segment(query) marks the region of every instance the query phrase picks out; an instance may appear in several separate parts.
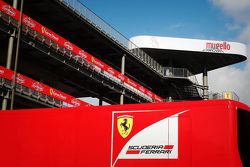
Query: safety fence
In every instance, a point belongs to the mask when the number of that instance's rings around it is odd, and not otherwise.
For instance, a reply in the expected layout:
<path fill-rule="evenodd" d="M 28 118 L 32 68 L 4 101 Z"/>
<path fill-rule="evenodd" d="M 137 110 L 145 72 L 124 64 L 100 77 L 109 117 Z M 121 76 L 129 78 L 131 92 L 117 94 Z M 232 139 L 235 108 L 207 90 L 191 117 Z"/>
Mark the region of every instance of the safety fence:
<path fill-rule="evenodd" d="M 53 106 L 62 108 L 63 107 L 69 107 L 86 106 L 90 106 L 90 104 L 65 93 L 49 86 L 37 81 L 36 81 L 18 73 L 16 76 L 16 85 L 15 89 L 17 92 L 21 94 L 43 102 Z M 13 84 L 14 72 L 4 67 L 0 66 L 0 87 L 8 90 L 12 90 L 13 88 Z"/>
<path fill-rule="evenodd" d="M 223 92 L 217 93 L 213 92 L 209 92 L 209 99 L 226 99 L 238 101 L 240 100 L 238 95 L 234 92 L 230 91 L 225 91 Z"/>

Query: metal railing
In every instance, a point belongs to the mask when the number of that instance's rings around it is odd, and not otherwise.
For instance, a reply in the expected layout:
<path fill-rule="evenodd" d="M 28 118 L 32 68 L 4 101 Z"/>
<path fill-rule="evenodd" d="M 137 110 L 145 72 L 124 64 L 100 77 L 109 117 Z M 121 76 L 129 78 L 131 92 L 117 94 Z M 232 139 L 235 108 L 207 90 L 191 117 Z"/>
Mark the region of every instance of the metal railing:
<path fill-rule="evenodd" d="M 103 33 L 110 38 L 119 45 L 125 49 L 129 52 L 136 58 L 141 61 L 147 66 L 148 66 L 154 71 L 158 74 L 162 75 L 162 69 L 161 65 L 157 62 L 141 49 L 118 31 L 105 21 L 84 5 L 78 0 L 57 0 L 64 4 L 66 6 L 70 8 L 76 13 L 91 24 L 92 25 Z"/>
<path fill-rule="evenodd" d="M 137 59 L 147 66 L 152 70 L 162 77 L 181 78 L 189 79 L 193 83 L 198 85 L 198 82 L 195 76 L 188 70 L 184 68 L 172 68 L 172 76 L 169 74 L 167 74 L 167 69 L 169 69 L 169 67 L 164 67 L 146 53 L 136 45 L 105 21 L 88 8 L 78 0 L 56 0 L 62 3 L 66 6 L 70 8 L 81 17 L 103 33 L 129 52 Z"/>
<path fill-rule="evenodd" d="M 230 91 L 226 91 L 224 92 L 219 93 L 217 92 L 218 93 L 213 92 L 209 92 L 209 99 L 228 99 L 238 101 L 240 100 L 239 96 L 234 92 Z"/>
<path fill-rule="evenodd" d="M 68 107 L 72 106 L 71 104 L 67 103 L 49 96 L 47 95 L 32 89 L 23 85 L 17 84 L 15 88 L 16 91 L 14 92 L 24 97 L 25 97 L 33 100 L 50 107 L 57 107 L 61 108 L 64 107 Z M 12 81 L 4 78 L 0 77 L 0 87 L 2 90 L 9 91 L 13 88 L 13 84 Z M 3 96 L 3 94 L 0 94 L 0 96 Z"/>
<path fill-rule="evenodd" d="M 203 95 L 203 89 L 200 87 L 196 87 L 199 95 L 201 98 Z M 197 82 L 198 82 L 198 81 L 197 80 Z"/>
<path fill-rule="evenodd" d="M 181 68 L 167 67 L 163 67 L 163 75 L 164 77 L 173 78 L 179 78 L 188 79 L 193 83 L 197 85 L 198 85 L 198 81 L 195 75 L 192 74 L 189 70 L 185 68 Z"/>

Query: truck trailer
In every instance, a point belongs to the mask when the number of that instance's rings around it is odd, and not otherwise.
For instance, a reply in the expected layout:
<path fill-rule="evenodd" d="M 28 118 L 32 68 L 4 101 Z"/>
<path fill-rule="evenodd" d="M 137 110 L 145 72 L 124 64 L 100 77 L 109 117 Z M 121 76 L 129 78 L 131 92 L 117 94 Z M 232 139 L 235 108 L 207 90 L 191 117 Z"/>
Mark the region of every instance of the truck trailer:
<path fill-rule="evenodd" d="M 231 100 L 208 100 L 205 101 L 175 102 L 121 105 L 99 106 L 89 106 L 66 108 L 33 109 L 4 111 L 0 111 L 0 166 L 3 167 L 153 167 L 241 167 L 250 167 L 250 109 L 247 105 Z"/>

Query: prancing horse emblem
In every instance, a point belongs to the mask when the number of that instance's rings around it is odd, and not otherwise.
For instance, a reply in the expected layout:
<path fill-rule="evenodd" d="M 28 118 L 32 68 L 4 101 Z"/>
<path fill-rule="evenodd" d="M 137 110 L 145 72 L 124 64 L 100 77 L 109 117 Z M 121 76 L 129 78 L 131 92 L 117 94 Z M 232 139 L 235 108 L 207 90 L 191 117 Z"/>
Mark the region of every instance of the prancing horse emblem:
<path fill-rule="evenodd" d="M 117 128 L 120 135 L 124 138 L 126 138 L 130 133 L 132 129 L 133 125 L 133 116 L 125 115 L 121 115 L 123 116 L 119 116 L 117 119 Z"/>

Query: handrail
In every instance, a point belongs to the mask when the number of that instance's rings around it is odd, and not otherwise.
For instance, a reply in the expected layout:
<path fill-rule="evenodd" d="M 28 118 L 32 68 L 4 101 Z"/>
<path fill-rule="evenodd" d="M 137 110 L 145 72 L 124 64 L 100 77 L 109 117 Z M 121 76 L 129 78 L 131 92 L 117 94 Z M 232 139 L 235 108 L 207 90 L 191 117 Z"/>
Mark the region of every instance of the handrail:
<path fill-rule="evenodd" d="M 169 67 L 164 67 L 146 53 L 131 41 L 105 21 L 88 8 L 78 0 L 57 0 L 63 3 L 65 5 L 71 8 L 77 13 L 84 18 L 84 19 L 97 28 L 105 34 L 113 39 L 117 43 L 123 47 L 131 53 L 139 60 L 143 62 L 146 66 L 148 66 L 154 71 L 161 76 L 165 77 L 176 78 L 185 78 L 198 85 L 198 82 L 195 76 L 188 70 L 184 68 L 182 68 L 183 72 L 179 76 L 178 72 L 181 68 L 173 68 L 174 70 L 178 70 L 173 73 L 172 72 L 172 76 L 168 75 L 166 75 L 165 70 L 171 68 Z"/>
<path fill-rule="evenodd" d="M 198 85 L 198 82 L 196 76 L 191 73 L 188 69 L 184 68 L 167 67 L 163 67 L 163 77 L 174 78 L 181 78 L 188 79 L 193 83 L 197 85 Z"/>
<path fill-rule="evenodd" d="M 129 52 L 137 59 L 143 62 L 145 65 L 150 67 L 150 69 L 157 73 L 157 74 L 162 76 L 162 66 L 156 61 L 141 49 L 126 37 L 97 15 L 78 0 L 57 0 L 64 4 L 64 5 L 69 7 L 83 18 L 102 32 L 107 36 L 111 38 L 114 42 L 118 44 Z"/>

